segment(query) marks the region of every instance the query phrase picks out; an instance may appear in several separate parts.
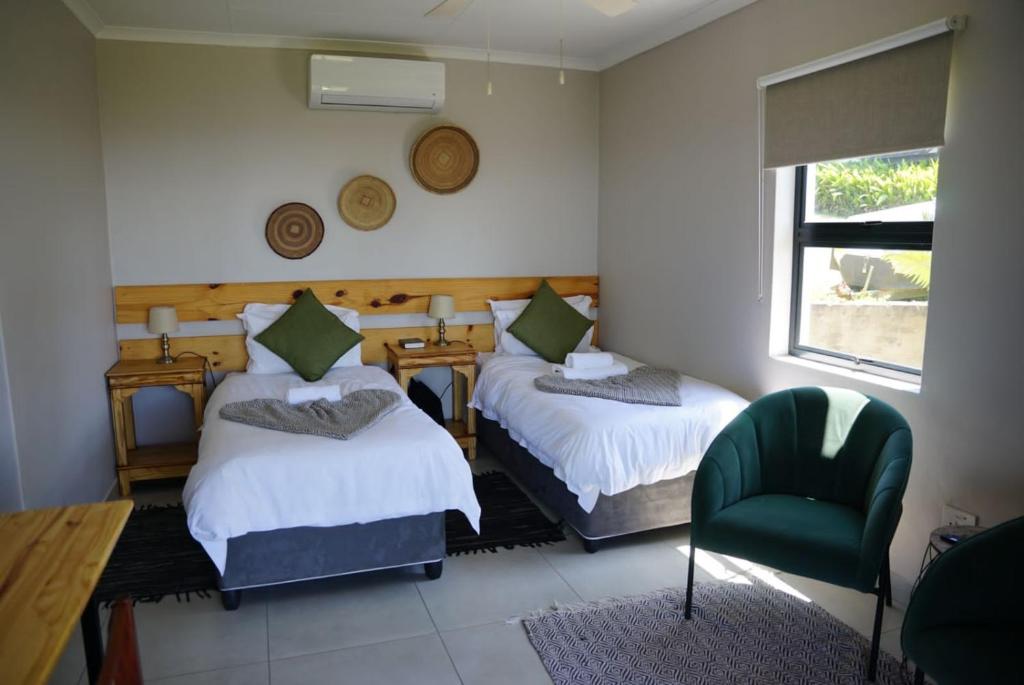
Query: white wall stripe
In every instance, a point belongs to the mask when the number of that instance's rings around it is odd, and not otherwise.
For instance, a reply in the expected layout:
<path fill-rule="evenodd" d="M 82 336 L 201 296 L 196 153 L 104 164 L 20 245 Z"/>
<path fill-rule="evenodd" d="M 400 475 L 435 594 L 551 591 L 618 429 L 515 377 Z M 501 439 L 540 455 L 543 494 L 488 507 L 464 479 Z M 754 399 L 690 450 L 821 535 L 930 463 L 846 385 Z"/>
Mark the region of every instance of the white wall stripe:
<path fill-rule="evenodd" d="M 169 337 L 203 337 L 227 335 L 242 335 L 244 331 L 241 321 L 237 320 L 181 322 L 179 331 Z M 364 329 L 374 329 L 431 326 L 437 326 L 437 321 L 424 314 L 385 314 L 381 315 L 360 315 L 360 327 Z M 477 312 L 458 312 L 455 318 L 445 321 L 449 326 L 491 324 L 494 318 L 488 310 Z M 117 324 L 117 340 L 158 338 L 160 336 L 149 333 L 145 324 Z M 598 308 L 591 308 L 589 315 L 591 319 L 597 319 Z"/>

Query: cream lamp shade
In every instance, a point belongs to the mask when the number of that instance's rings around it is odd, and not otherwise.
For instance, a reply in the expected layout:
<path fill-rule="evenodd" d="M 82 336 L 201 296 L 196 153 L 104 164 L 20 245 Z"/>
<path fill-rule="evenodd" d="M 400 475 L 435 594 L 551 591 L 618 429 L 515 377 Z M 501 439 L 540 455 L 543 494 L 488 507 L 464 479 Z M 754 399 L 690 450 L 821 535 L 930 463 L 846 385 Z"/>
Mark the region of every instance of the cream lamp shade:
<path fill-rule="evenodd" d="M 432 295 L 429 307 L 428 316 L 435 319 L 449 319 L 455 316 L 454 299 L 452 295 Z"/>
<path fill-rule="evenodd" d="M 177 332 L 179 328 L 177 315 L 175 307 L 171 306 L 157 306 L 149 308 L 148 331 L 153 334 L 165 334 Z"/>

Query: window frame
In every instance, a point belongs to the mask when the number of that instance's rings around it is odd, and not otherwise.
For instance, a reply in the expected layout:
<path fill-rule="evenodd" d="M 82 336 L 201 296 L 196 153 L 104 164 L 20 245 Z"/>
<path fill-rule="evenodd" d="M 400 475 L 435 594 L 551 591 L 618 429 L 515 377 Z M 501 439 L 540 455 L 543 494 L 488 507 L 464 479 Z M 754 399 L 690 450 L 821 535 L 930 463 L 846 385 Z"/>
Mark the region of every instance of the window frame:
<path fill-rule="evenodd" d="M 933 221 L 901 222 L 870 221 L 864 222 L 806 222 L 806 197 L 808 165 L 795 166 L 795 183 L 794 220 L 790 314 L 789 352 L 792 356 L 801 357 L 890 377 L 905 378 L 910 377 L 919 382 L 922 373 L 920 369 L 801 344 L 799 342 L 804 247 L 858 248 L 867 249 L 932 250 Z"/>

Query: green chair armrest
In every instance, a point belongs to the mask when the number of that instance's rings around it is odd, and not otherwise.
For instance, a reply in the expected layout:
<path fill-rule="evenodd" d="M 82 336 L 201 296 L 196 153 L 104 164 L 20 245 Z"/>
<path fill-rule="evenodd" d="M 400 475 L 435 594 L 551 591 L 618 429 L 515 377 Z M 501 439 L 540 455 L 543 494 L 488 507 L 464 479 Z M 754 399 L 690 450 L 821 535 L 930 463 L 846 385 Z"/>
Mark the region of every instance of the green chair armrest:
<path fill-rule="evenodd" d="M 901 502 L 907 485 L 911 465 L 912 441 L 910 428 L 898 428 L 889 434 L 878 457 L 865 499 L 865 528 L 862 536 L 860 560 L 857 575 L 859 590 L 870 591 L 875 587 L 882 561 L 894 535 L 902 510 Z"/>
<path fill-rule="evenodd" d="M 746 497 L 761 493 L 760 460 L 757 449 L 758 442 L 753 421 L 747 413 L 743 412 L 721 431 L 709 447 L 698 468 L 694 483 L 691 510 L 691 535 L 698 547 L 701 528 L 714 514 Z"/>

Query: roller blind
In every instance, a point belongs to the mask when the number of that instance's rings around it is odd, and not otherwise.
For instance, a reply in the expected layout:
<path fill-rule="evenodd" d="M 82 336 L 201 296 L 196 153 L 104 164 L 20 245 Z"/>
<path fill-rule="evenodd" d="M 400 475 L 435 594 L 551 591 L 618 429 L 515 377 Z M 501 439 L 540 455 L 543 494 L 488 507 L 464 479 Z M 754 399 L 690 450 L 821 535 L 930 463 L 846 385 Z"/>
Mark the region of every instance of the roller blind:
<path fill-rule="evenodd" d="M 944 128 L 953 33 L 947 32 L 939 35 L 850 62 L 768 86 L 765 91 L 764 132 L 764 168 L 772 168 L 938 146 L 944 144 Z"/>

